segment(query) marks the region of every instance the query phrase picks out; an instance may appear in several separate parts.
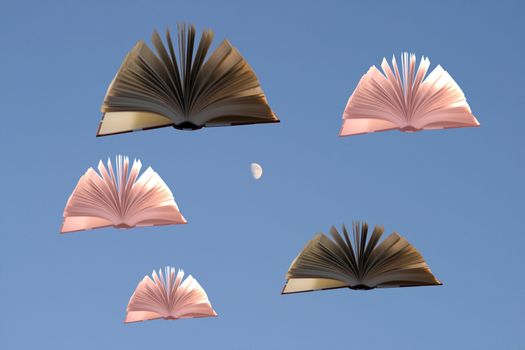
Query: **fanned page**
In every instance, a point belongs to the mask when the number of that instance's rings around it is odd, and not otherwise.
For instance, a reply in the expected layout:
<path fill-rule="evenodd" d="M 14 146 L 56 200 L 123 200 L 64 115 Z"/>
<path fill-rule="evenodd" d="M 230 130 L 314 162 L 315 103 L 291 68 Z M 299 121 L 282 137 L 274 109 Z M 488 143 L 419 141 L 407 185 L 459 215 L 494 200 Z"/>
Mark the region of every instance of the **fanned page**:
<path fill-rule="evenodd" d="M 127 308 L 125 323 L 137 322 L 158 319 L 169 319 L 174 320 L 188 318 L 215 317 L 217 314 L 212 307 L 205 291 L 200 285 L 191 275 L 184 279 L 184 272 L 180 269 L 175 274 L 175 267 L 165 267 L 165 273 L 153 271 L 152 277 L 145 276 L 139 284 L 130 299 Z"/>
<path fill-rule="evenodd" d="M 96 136 L 102 136 L 169 126 L 186 130 L 194 130 L 206 127 L 279 122 L 269 105 L 253 70 L 237 50 L 227 41 L 223 41 L 215 51 L 206 59 L 214 36 L 211 30 L 204 31 L 197 47 L 195 26 L 180 25 L 178 31 L 178 56 L 168 29 L 166 33 L 166 45 L 161 39 L 158 33 L 154 32 L 151 40 L 157 53 L 151 50 L 143 41 L 139 41 L 127 56 L 109 87 L 102 106 L 103 116 Z"/>
<path fill-rule="evenodd" d="M 180 212 L 169 188 L 156 172 L 149 168 L 139 176 L 142 165 L 139 160 L 134 160 L 130 171 L 128 157 L 118 156 L 116 160 L 116 174 L 109 159 L 106 168 L 101 160 L 98 165 L 98 173 L 90 167 L 80 179 L 69 199 L 64 210 L 64 221 L 61 229 L 61 233 L 93 229 L 111 226 L 118 228 L 129 228 L 139 226 L 186 224 L 186 221 Z"/>
<path fill-rule="evenodd" d="M 414 54 L 403 53 L 401 57 L 401 72 L 394 56 L 392 60 L 392 69 L 384 58 L 381 65 L 383 74 L 374 66 L 362 77 L 350 98 L 343 114 L 343 123 L 339 136 L 348 136 L 396 129 L 407 132 L 426 130 L 480 126 L 479 122 L 472 114 L 462 90 L 452 78 L 441 66 L 438 66 L 426 77 L 430 64 L 429 58 L 423 56 L 416 71 L 416 58 Z"/>
<path fill-rule="evenodd" d="M 354 223 L 353 228 L 353 240 L 343 225 L 343 237 L 333 226 L 330 231 L 333 240 L 321 233 L 317 235 L 308 243 L 294 260 L 291 265 L 286 276 L 287 282 L 281 293 L 286 294 L 347 287 L 353 289 L 371 289 L 381 287 L 397 287 L 435 285 L 442 284 L 433 275 L 420 253 L 402 237 L 394 232 L 382 242 L 378 243 L 384 231 L 383 227 L 374 227 L 372 234 L 368 239 L 368 224 Z"/>

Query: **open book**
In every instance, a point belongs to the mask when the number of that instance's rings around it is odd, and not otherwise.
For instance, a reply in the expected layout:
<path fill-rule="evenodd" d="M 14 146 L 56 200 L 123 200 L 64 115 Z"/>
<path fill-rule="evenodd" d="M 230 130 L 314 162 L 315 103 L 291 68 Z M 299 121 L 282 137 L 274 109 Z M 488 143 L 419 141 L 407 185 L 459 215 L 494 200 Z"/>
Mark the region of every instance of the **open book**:
<path fill-rule="evenodd" d="M 64 211 L 64 218 L 61 233 L 99 228 L 112 226 L 118 228 L 129 228 L 137 226 L 169 225 L 186 223 L 175 202 L 172 193 L 160 176 L 149 167 L 140 177 L 141 161 L 135 159 L 129 172 L 129 157 L 118 156 L 116 160 L 116 175 L 108 158 L 107 169 L 100 160 L 98 166 L 99 174 L 92 167 L 82 176 L 73 192 L 69 198 Z"/>
<path fill-rule="evenodd" d="M 407 241 L 397 233 L 393 233 L 380 243 L 378 243 L 384 231 L 383 227 L 376 226 L 368 240 L 368 225 L 364 223 L 353 223 L 353 243 L 346 229 L 343 224 L 343 238 L 333 226 L 330 231 L 333 241 L 321 233 L 317 234 L 303 249 L 292 263 L 286 276 L 287 282 L 281 294 L 285 294 L 339 288 L 361 289 L 365 290 L 384 287 L 399 287 L 441 285 L 440 281 L 436 279 L 420 253 Z"/>
<path fill-rule="evenodd" d="M 269 106 L 255 73 L 238 51 L 226 40 L 206 59 L 213 37 L 212 30 L 204 30 L 197 47 L 196 42 L 196 31 L 194 26 L 178 25 L 178 57 L 176 54 L 169 30 L 166 31 L 166 45 L 157 32 L 153 33 L 151 40 L 156 50 L 155 54 L 143 41 L 139 41 L 127 56 L 109 87 L 102 106 L 103 116 L 96 136 L 101 136 L 162 127 L 172 126 L 178 129 L 193 130 L 205 127 L 280 122 Z"/>
<path fill-rule="evenodd" d="M 425 78 L 430 65 L 428 58 L 422 57 L 416 72 L 416 58 L 414 54 L 403 53 L 401 57 L 401 74 L 394 56 L 392 60 L 393 71 L 384 57 L 381 65 L 384 75 L 373 65 L 362 78 L 349 99 L 343 115 L 343 123 L 339 136 L 348 136 L 397 129 L 407 132 L 436 129 L 468 127 L 473 127 L 481 125 L 473 115 L 461 89 L 448 73 L 439 65 Z"/>
<path fill-rule="evenodd" d="M 162 318 L 174 320 L 178 319 L 191 318 L 213 317 L 217 316 L 211 305 L 206 293 L 197 281 L 190 275 L 183 282 L 184 272 L 179 269 L 175 275 L 175 267 L 166 267 L 164 276 L 161 269 L 158 274 L 154 270 L 151 278 L 146 275 L 139 284 L 130 299 L 127 308 L 127 314 L 124 322 L 127 323 L 158 319 Z"/>

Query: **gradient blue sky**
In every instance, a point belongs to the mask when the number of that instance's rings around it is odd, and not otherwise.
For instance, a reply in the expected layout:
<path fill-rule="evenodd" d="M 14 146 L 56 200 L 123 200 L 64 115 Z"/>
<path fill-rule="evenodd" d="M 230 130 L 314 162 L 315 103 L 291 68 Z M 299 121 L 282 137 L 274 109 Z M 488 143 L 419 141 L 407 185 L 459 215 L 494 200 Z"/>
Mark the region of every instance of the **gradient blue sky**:
<path fill-rule="evenodd" d="M 0 6 L 0 87 L 1 143 L 0 326 L 0 346 L 4 349 L 347 349 L 525 349 L 524 213 L 524 60 L 525 6 L 519 1 L 412 1 L 353 2 L 219 1 L 3 1 Z M 209 129 L 191 133 L 165 129 L 95 139 L 103 96 L 125 55 L 139 39 L 149 39 L 153 28 L 163 30 L 184 21 L 215 30 L 216 42 L 228 37 L 253 67 L 281 124 Z M 392 132 L 338 139 L 342 111 L 358 80 L 370 66 L 405 50 L 425 55 L 448 70 L 462 88 L 483 127 L 411 134 Z M 314 234 L 356 219 L 384 225 L 387 233 L 397 230 L 419 249 L 444 286 L 359 292 L 344 290 L 280 296 L 288 264 Z M 140 158 L 145 166 L 152 166 L 170 187 L 189 225 L 127 230 L 104 229 L 59 236 L 63 208 L 79 177 L 99 160 L 118 153 Z M 183 268 L 203 285 L 220 317 L 215 319 L 160 321 L 123 325 L 127 301 L 141 277 L 167 264 Z M 258 183 L 250 177 L 249 163 L 258 161 L 266 172 Z"/>

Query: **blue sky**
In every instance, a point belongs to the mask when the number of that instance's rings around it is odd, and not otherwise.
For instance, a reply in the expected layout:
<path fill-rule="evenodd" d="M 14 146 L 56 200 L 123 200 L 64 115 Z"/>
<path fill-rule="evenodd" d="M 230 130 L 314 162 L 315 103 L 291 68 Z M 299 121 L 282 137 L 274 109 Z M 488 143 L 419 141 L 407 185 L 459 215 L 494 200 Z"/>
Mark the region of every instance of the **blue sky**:
<path fill-rule="evenodd" d="M 520 1 L 470 2 L 442 1 L 320 2 L 110 1 L 3 1 L 0 7 L 0 72 L 1 158 L 0 309 L 0 339 L 4 349 L 142 349 L 146 348 L 239 349 L 522 349 L 525 345 L 525 282 L 523 278 L 524 140 L 524 6 Z M 180 21 L 215 30 L 215 44 L 227 37 L 252 65 L 281 124 L 208 129 L 190 133 L 166 129 L 95 139 L 103 96 L 122 60 L 138 39 L 149 39 L 153 29 L 175 28 Z M 440 63 L 462 88 L 482 127 L 410 134 L 392 132 L 338 139 L 343 108 L 362 74 L 372 65 L 403 51 L 429 56 L 433 67 Z M 292 259 L 316 233 L 354 220 L 384 225 L 387 233 L 397 230 L 419 249 L 444 286 L 359 292 L 343 290 L 280 296 L 285 273 Z M 118 153 L 140 158 L 145 166 L 152 166 L 170 187 L 189 225 L 123 230 L 104 229 L 59 236 L 63 207 L 80 176 L 91 166 Z M 124 326 L 125 306 L 139 279 L 164 265 L 177 266 L 192 274 L 204 287 L 220 317 L 214 319 L 155 321 Z M 253 181 L 248 165 L 255 161 L 264 166 L 262 180 Z"/>

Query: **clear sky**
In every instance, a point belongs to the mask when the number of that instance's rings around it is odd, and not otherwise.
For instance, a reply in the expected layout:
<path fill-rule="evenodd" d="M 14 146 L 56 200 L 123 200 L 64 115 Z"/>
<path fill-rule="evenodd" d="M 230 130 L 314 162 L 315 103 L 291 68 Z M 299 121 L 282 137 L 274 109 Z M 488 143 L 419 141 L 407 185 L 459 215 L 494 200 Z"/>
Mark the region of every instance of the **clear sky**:
<path fill-rule="evenodd" d="M 525 349 L 524 208 L 524 60 L 525 7 L 521 1 L 389 1 L 379 2 L 195 1 L 2 1 L 0 5 L 1 205 L 0 259 L 0 348 L 5 349 L 176 349 Z M 185 132 L 168 128 L 96 139 L 103 95 L 126 54 L 140 38 L 148 41 L 153 29 L 175 28 L 180 21 L 215 30 L 215 45 L 227 37 L 253 67 L 281 124 L 219 128 Z M 460 85 L 482 127 L 410 134 L 391 132 L 338 139 L 344 105 L 362 75 L 373 65 L 405 50 L 429 57 L 433 66 L 440 63 Z M 291 261 L 314 234 L 353 220 L 366 220 L 402 234 L 420 251 L 444 286 L 367 291 L 340 290 L 280 296 L 285 274 Z M 126 230 L 102 229 L 66 235 L 58 234 L 65 202 L 86 168 L 119 153 L 140 158 L 145 166 L 152 166 L 169 185 L 188 225 Z M 181 267 L 203 285 L 220 317 L 213 319 L 157 321 L 123 325 L 126 305 L 140 278 L 165 265 Z M 265 170 L 261 181 L 251 179 L 250 162 L 259 162 Z"/>

